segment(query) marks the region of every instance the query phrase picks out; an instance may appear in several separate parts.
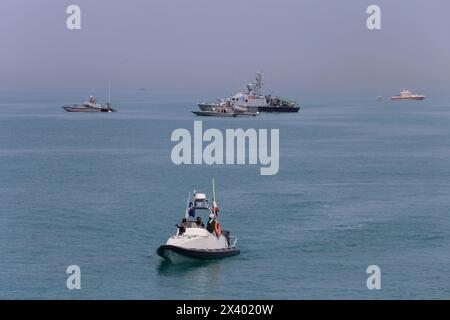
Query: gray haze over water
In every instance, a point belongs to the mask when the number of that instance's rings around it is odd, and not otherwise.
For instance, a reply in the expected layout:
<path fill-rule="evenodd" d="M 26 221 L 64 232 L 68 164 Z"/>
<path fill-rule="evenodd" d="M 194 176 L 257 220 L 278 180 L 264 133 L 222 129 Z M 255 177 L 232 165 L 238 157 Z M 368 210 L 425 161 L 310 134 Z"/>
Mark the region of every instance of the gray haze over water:
<path fill-rule="evenodd" d="M 269 90 L 288 92 L 367 92 L 392 94 L 405 87 L 425 93 L 446 90 L 450 84 L 450 42 L 448 37 L 450 4 L 447 0 L 417 1 L 350 0 L 342 1 L 237 0 L 219 1 L 199 0 L 191 1 L 175 0 L 129 1 L 43 0 L 39 1 L 3 0 L 0 6 L 0 90 L 81 89 L 104 88 L 111 79 L 114 88 L 133 89 L 214 91 L 223 90 L 228 93 L 242 88 L 245 82 L 252 79 L 256 71 L 264 71 Z M 366 28 L 366 7 L 375 3 L 382 7 L 382 30 L 370 31 Z M 66 26 L 66 7 L 72 4 L 80 5 L 82 12 L 82 30 L 68 30 Z"/>

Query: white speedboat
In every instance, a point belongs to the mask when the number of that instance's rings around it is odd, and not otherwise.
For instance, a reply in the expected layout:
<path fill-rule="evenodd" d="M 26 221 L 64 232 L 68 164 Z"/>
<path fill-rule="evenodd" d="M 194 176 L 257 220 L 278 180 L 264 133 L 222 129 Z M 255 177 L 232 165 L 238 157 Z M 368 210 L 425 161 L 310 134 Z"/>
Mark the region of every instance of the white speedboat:
<path fill-rule="evenodd" d="M 188 204 L 181 225 L 177 225 L 177 230 L 175 234 L 168 239 L 165 245 L 160 246 L 157 250 L 157 254 L 163 258 L 173 263 L 200 260 L 209 260 L 222 258 L 236 255 L 241 252 L 236 246 L 237 238 L 231 236 L 229 231 L 222 230 L 218 221 L 218 208 L 215 200 L 214 181 L 213 179 L 213 191 L 212 206 L 208 200 L 206 194 L 202 193 L 194 192 L 192 198 L 189 196 Z M 210 219 L 206 222 L 202 222 L 200 212 L 205 212 Z M 192 222 L 190 219 L 196 217 Z"/>

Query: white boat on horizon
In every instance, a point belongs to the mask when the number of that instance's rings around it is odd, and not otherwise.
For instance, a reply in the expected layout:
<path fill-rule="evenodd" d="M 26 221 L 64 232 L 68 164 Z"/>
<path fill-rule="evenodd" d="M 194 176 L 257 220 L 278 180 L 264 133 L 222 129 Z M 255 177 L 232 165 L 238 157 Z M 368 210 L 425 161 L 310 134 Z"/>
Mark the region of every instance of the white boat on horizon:
<path fill-rule="evenodd" d="M 392 95 L 391 100 L 423 100 L 427 97 L 425 95 L 419 94 L 415 94 L 410 90 L 405 89 L 401 91 L 399 95 L 393 96 Z"/>

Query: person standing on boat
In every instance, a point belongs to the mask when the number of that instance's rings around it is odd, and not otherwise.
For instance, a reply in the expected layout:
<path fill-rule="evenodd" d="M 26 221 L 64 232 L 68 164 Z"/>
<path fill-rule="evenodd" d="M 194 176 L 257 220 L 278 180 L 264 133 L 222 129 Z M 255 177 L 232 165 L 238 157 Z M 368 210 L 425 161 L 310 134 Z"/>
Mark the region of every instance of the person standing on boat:
<path fill-rule="evenodd" d="M 187 218 L 183 218 L 182 221 L 182 222 L 181 226 L 185 228 L 187 228 L 191 227 L 191 225 L 190 220 L 189 222 Z"/>
<path fill-rule="evenodd" d="M 176 225 L 179 229 L 179 233 L 180 235 L 186 232 L 186 228 L 189 228 L 190 227 L 190 223 L 187 218 L 183 218 L 182 221 L 181 226 L 177 225 Z"/>
<path fill-rule="evenodd" d="M 198 228 L 204 228 L 205 226 L 203 222 L 202 221 L 201 217 L 200 216 L 196 218 L 195 225 Z"/>
<path fill-rule="evenodd" d="M 216 215 L 212 213 L 209 216 L 209 220 L 206 228 L 210 233 L 214 234 L 219 238 L 221 234 L 221 229 L 219 223 L 217 222 Z"/>
<path fill-rule="evenodd" d="M 209 218 L 206 229 L 211 233 L 214 233 L 215 231 L 216 223 L 215 216 L 212 212 L 209 216 Z"/>

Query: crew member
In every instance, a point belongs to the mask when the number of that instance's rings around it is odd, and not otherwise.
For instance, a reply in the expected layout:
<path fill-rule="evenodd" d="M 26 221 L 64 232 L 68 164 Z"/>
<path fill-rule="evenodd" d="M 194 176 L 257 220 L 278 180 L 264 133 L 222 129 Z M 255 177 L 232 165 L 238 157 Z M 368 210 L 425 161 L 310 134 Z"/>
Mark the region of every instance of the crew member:
<path fill-rule="evenodd" d="M 199 215 L 196 219 L 195 223 L 196 227 L 200 228 L 204 228 L 205 226 L 200 216 Z"/>
<path fill-rule="evenodd" d="M 209 218 L 206 229 L 211 233 L 214 233 L 215 231 L 216 220 L 215 219 L 215 215 L 211 213 L 209 216 Z"/>

